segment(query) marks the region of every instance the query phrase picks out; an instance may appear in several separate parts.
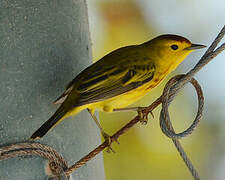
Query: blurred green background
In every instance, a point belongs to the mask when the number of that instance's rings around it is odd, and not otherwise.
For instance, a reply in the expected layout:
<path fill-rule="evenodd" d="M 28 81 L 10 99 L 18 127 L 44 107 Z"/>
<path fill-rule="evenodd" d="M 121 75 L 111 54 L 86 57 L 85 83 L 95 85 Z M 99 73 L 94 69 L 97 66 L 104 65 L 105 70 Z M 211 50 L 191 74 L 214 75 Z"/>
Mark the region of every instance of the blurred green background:
<path fill-rule="evenodd" d="M 166 0 L 88 0 L 90 30 L 92 39 L 93 55 L 95 61 L 107 53 L 122 46 L 141 43 L 161 34 L 177 34 L 186 37 L 194 43 L 209 45 L 223 26 L 225 17 L 225 0 Z M 149 123 L 145 126 L 138 124 L 119 139 L 120 145 L 113 144 L 113 148 L 117 152 L 109 154 L 104 152 L 104 156 L 106 180 L 145 180 L 149 179 L 186 180 L 192 179 L 188 170 L 171 141 L 161 131 L 159 125 L 159 116 L 160 106 L 154 111 L 155 119 L 149 118 Z M 199 127 L 195 130 L 193 134 L 181 140 L 181 143 L 197 169 L 203 180 L 224 180 L 225 174 L 225 114 L 224 110 L 225 106 L 225 54 L 223 53 L 216 58 L 201 71 L 200 71 L 196 77 L 203 89 L 205 97 L 205 106 L 204 115 Z M 195 116 L 197 107 L 197 102 L 196 95 L 191 85 L 188 85 L 175 99 L 170 107 L 171 118 L 177 133 L 182 131 L 189 126 Z M 136 113 L 119 112 L 121 113 L 100 113 L 100 117 L 101 123 L 106 132 L 113 134 L 135 116 Z M 171 76 L 180 73 L 184 73 L 190 70 L 197 62 L 205 50 L 193 52 Z M 155 89 L 144 98 L 131 106 L 147 106 L 162 93 L 162 89 L 169 78 L 169 77 Z"/>

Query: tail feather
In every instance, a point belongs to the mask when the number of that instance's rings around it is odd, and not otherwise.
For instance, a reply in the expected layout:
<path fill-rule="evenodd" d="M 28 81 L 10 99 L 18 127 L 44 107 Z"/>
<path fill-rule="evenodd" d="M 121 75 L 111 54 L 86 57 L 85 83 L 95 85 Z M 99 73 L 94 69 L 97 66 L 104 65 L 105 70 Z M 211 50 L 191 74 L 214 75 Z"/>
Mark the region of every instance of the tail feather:
<path fill-rule="evenodd" d="M 62 107 L 64 106 L 61 106 L 53 115 L 53 116 L 44 123 L 39 129 L 34 132 L 30 138 L 31 139 L 33 140 L 36 139 L 43 137 L 45 134 L 59 122 L 64 119 L 64 117 L 67 111 Z"/>

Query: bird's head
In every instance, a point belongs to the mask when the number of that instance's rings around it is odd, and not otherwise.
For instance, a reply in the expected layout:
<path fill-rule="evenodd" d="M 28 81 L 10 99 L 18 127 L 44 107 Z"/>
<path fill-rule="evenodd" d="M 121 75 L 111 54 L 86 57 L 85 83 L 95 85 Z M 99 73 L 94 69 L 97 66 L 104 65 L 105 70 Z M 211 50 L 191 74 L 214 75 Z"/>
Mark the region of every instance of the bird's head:
<path fill-rule="evenodd" d="M 156 61 L 157 61 L 161 64 L 167 64 L 174 63 L 175 67 L 176 66 L 182 62 L 188 54 L 197 49 L 200 49 L 206 47 L 206 46 L 198 44 L 194 44 L 190 41 L 182 36 L 168 34 L 166 35 L 162 35 L 155 38 L 145 43 L 144 44 L 149 48 L 151 52 L 150 51 L 151 56 L 155 57 Z"/>

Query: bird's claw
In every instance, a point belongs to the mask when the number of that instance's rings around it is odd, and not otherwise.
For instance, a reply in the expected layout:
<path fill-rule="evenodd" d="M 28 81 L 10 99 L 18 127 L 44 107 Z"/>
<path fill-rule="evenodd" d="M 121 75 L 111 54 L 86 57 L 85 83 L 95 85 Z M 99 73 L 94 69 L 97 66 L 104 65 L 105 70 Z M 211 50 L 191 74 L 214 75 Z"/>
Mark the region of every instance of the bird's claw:
<path fill-rule="evenodd" d="M 150 113 L 153 119 L 154 119 L 154 115 L 152 111 L 150 111 Z"/>
<path fill-rule="evenodd" d="M 110 153 L 111 152 L 115 153 L 116 152 L 112 149 L 111 145 L 113 141 L 113 140 L 117 142 L 119 144 L 120 144 L 118 140 L 116 139 L 112 139 L 112 137 L 106 133 L 104 132 L 102 133 L 103 137 L 107 143 L 108 146 L 106 152 Z"/>
<path fill-rule="evenodd" d="M 148 112 L 146 112 L 146 108 L 144 107 L 138 107 L 138 115 L 140 119 L 140 123 L 144 125 L 146 125 L 148 121 Z M 154 116 L 151 110 L 150 113 L 154 119 Z"/>

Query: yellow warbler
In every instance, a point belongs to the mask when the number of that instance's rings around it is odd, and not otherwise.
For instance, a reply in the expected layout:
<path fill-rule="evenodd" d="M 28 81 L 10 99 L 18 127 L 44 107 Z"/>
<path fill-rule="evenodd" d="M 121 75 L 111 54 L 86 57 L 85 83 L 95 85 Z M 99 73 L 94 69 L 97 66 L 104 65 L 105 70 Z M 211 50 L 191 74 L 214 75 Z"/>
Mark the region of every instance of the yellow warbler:
<path fill-rule="evenodd" d="M 109 139 L 110 136 L 105 133 L 98 122 L 94 113 L 96 109 L 108 112 L 111 112 L 115 109 L 123 108 L 133 103 L 142 97 L 153 88 L 157 86 L 162 80 L 182 62 L 189 53 L 196 49 L 204 48 L 204 45 L 192 44 L 190 41 L 183 37 L 175 35 L 162 35 L 142 44 L 123 47 L 116 50 L 108 54 L 95 63 L 89 66 L 74 78 L 67 86 L 65 92 L 54 102 L 57 104 L 61 104 L 61 105 L 51 118 L 42 125 L 31 137 L 31 139 L 41 138 L 54 126 L 68 116 L 74 115 L 85 109 L 89 111 L 100 129 L 102 134 L 105 139 Z"/>

